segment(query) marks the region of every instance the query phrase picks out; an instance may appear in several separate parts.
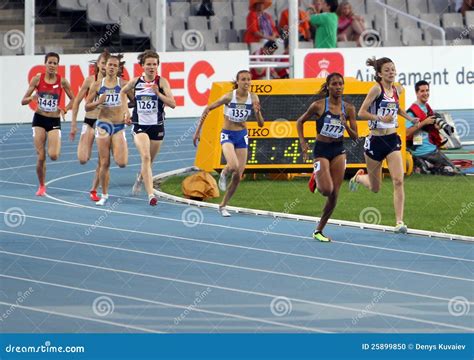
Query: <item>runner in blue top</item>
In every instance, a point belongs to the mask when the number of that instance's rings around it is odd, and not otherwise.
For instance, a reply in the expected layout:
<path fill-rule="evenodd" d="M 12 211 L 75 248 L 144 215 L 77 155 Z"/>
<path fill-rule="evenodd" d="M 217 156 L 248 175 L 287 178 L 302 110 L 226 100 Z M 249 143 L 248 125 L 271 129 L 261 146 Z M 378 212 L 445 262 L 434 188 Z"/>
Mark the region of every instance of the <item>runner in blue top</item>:
<path fill-rule="evenodd" d="M 99 162 L 100 166 L 99 175 L 100 182 L 102 189 L 101 199 L 95 203 L 99 206 L 104 206 L 108 199 L 108 190 L 110 179 L 110 151 L 112 150 L 113 156 L 115 161 L 119 167 L 125 167 L 128 162 L 128 149 L 124 129 L 125 125 L 125 121 L 129 116 L 127 102 L 122 100 L 120 94 L 121 89 L 127 82 L 120 78 L 123 68 L 122 55 L 111 55 L 106 62 L 106 76 L 102 79 L 94 83 L 87 97 L 85 111 L 92 111 L 98 107 L 100 107 L 96 124 L 95 133 L 99 156 Z"/>
<path fill-rule="evenodd" d="M 132 135 L 136 146 L 141 156 L 141 170 L 138 174 L 134 185 L 132 189 L 132 194 L 136 196 L 141 192 L 142 183 L 144 183 L 148 198 L 149 205 L 154 206 L 157 204 L 157 199 L 154 194 L 152 175 L 152 168 L 153 162 L 160 149 L 165 133 L 164 125 L 165 115 L 164 107 L 176 108 L 176 103 L 172 94 L 168 81 L 164 78 L 158 75 L 159 56 L 155 51 L 148 50 L 138 56 L 139 63 L 144 68 L 144 76 L 133 78 L 122 90 L 123 101 L 126 101 L 127 93 L 131 90 L 133 90 L 135 101 L 135 105 L 132 119 L 126 120 L 129 124 L 133 123 Z"/>
<path fill-rule="evenodd" d="M 251 76 L 249 70 L 242 70 L 237 73 L 233 91 L 226 94 L 215 102 L 207 106 L 204 110 L 201 119 L 193 137 L 195 147 L 200 139 L 200 134 L 202 126 L 206 118 L 210 111 L 217 108 L 222 105 L 225 105 L 224 116 L 224 125 L 221 134 L 221 140 L 222 150 L 227 164 L 220 174 L 219 187 L 222 191 L 226 191 L 223 199 L 219 207 L 219 211 L 223 217 L 227 217 L 231 215 L 225 207 L 236 190 L 241 180 L 247 162 L 248 146 L 248 139 L 246 121 L 254 110 L 259 127 L 263 127 L 264 120 L 260 110 L 260 103 L 257 95 L 249 91 L 251 83 Z M 230 185 L 227 190 L 227 177 L 231 177 Z"/>
<path fill-rule="evenodd" d="M 307 160 L 309 148 L 304 136 L 304 122 L 316 115 L 317 138 L 313 152 L 314 164 L 314 170 L 309 185 L 312 192 L 316 190 L 327 199 L 321 218 L 313 235 L 314 239 L 323 242 L 329 242 L 330 238 L 325 236 L 322 232 L 336 206 L 339 190 L 344 177 L 346 162 L 346 151 L 343 144 L 345 130 L 353 140 L 358 138 L 355 107 L 343 100 L 344 82 L 343 76 L 338 73 L 333 73 L 328 76 L 319 93 L 323 98 L 312 103 L 308 109 L 297 121 L 297 129 L 304 160 Z"/>
<path fill-rule="evenodd" d="M 398 121 L 398 114 L 414 123 L 418 121 L 401 109 L 399 103 L 399 97 L 403 91 L 402 87 L 394 84 L 396 73 L 395 65 L 391 59 L 385 57 L 378 59 L 373 58 L 367 60 L 367 65 L 373 67 L 376 73 L 375 79 L 377 83 L 370 90 L 361 106 L 358 115 L 362 118 L 369 120 L 370 135 L 366 137 L 364 148 L 368 174 L 364 174 L 364 170 L 359 170 L 350 182 L 350 190 L 355 191 L 360 183 L 375 193 L 380 190 L 382 178 L 382 162 L 386 159 L 394 188 L 394 205 L 396 220 L 395 233 L 407 233 L 407 226 L 403 223 L 404 203 L 404 175 L 402 157 L 400 152 L 401 148 L 401 140 L 397 133 Z"/>

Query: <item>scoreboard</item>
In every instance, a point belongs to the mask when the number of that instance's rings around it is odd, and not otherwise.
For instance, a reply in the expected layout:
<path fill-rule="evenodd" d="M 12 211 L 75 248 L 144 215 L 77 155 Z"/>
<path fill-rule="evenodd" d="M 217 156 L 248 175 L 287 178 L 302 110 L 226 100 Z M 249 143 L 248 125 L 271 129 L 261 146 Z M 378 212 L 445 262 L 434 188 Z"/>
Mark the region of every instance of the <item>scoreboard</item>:
<path fill-rule="evenodd" d="M 296 125 L 296 121 L 307 109 L 312 102 L 321 98 L 317 93 L 325 80 L 316 79 L 298 79 L 264 80 L 252 81 L 251 91 L 259 96 L 263 117 L 265 121 L 264 127 L 259 128 L 253 113 L 247 122 L 249 140 L 248 157 L 246 171 L 253 172 L 308 172 L 313 168 L 312 151 L 317 133 L 315 119 L 310 119 L 304 124 L 305 136 L 310 148 L 310 159 L 304 162 L 301 150 Z M 195 166 L 207 171 L 220 170 L 225 166 L 225 161 L 220 144 L 220 133 L 224 120 L 224 106 L 210 112 L 202 128 L 201 139 L 196 153 Z M 365 168 L 365 161 L 363 147 L 366 136 L 369 132 L 367 119 L 358 119 L 357 123 L 360 140 L 355 141 L 351 140 L 346 131 L 344 135 L 344 146 L 346 150 L 348 168 Z M 345 78 L 344 101 L 352 103 L 358 111 L 369 90 L 373 86 L 374 82 L 362 82 L 352 78 Z M 224 82 L 213 83 L 208 103 L 214 102 L 227 92 L 232 91 L 232 83 Z M 405 125 L 403 120 L 399 115 L 399 125 L 398 132 L 402 139 L 402 155 L 405 163 L 406 148 L 405 143 Z M 401 107 L 404 108 L 404 93 L 400 98 Z"/>

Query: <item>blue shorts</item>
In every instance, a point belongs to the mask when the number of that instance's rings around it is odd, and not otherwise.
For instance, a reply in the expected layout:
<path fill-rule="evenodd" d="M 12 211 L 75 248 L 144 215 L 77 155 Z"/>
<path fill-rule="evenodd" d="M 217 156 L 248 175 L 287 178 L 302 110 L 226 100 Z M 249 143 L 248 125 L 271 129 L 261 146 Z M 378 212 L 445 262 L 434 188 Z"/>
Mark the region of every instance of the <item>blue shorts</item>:
<path fill-rule="evenodd" d="M 115 124 L 99 120 L 97 120 L 96 123 L 96 136 L 103 135 L 101 136 L 105 135 L 103 131 L 109 135 L 110 136 L 111 136 L 124 129 L 125 128 L 125 124 Z M 99 133 L 99 129 L 103 129 L 102 134 Z"/>
<path fill-rule="evenodd" d="M 237 131 L 227 130 L 223 129 L 221 132 L 221 139 L 220 141 L 221 145 L 225 143 L 232 143 L 236 149 L 241 148 L 248 148 L 248 136 L 247 129 L 245 129 Z"/>
<path fill-rule="evenodd" d="M 372 159 L 376 161 L 382 161 L 392 152 L 401 150 L 401 140 L 397 132 L 389 135 L 377 136 L 370 135 L 366 137 L 364 147 L 366 155 Z"/>
<path fill-rule="evenodd" d="M 319 158 L 325 158 L 330 161 L 331 161 L 336 157 L 342 154 L 346 153 L 343 143 L 343 141 L 332 142 L 328 142 L 316 141 L 313 152 L 314 159 Z"/>

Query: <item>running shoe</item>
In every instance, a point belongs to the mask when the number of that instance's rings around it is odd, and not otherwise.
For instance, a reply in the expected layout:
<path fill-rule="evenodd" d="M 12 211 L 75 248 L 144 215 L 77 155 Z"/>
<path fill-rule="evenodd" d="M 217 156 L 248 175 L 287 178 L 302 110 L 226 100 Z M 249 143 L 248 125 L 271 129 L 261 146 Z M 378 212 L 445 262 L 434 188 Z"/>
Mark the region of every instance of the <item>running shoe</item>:
<path fill-rule="evenodd" d="M 141 175 L 142 174 L 138 173 L 134 184 L 132 188 L 132 194 L 133 196 L 137 196 L 140 194 L 142 187 L 143 179 L 142 181 Z"/>
<path fill-rule="evenodd" d="M 152 206 L 156 206 L 158 202 L 158 200 L 154 195 L 150 195 L 149 198 L 149 205 Z"/>
<path fill-rule="evenodd" d="M 225 207 L 219 207 L 219 214 L 220 212 L 221 216 L 226 217 L 230 217 L 231 215 Z"/>
<path fill-rule="evenodd" d="M 105 195 L 103 193 L 99 201 L 96 202 L 96 206 L 103 206 L 107 203 L 108 197 L 108 195 Z"/>
<path fill-rule="evenodd" d="M 46 194 L 46 187 L 44 185 L 40 185 L 35 195 L 38 196 L 45 196 Z"/>
<path fill-rule="evenodd" d="M 218 185 L 220 190 L 224 192 L 226 191 L 227 187 L 227 174 L 224 173 L 224 171 L 221 171 L 219 178 Z"/>
<path fill-rule="evenodd" d="M 394 232 L 397 233 L 406 234 L 408 229 L 407 228 L 403 221 L 398 221 L 394 229 Z"/>
<path fill-rule="evenodd" d="M 357 181 L 358 176 L 366 174 L 365 173 L 363 169 L 359 169 L 361 170 L 358 170 L 354 176 L 354 177 L 351 178 L 349 182 L 349 190 L 352 192 L 356 191 L 359 185 L 359 184 Z"/>
<path fill-rule="evenodd" d="M 317 192 L 316 174 L 313 172 L 311 175 L 310 179 L 308 183 L 309 190 L 313 193 Z"/>
<path fill-rule="evenodd" d="M 97 195 L 97 191 L 95 190 L 91 190 L 90 193 L 90 199 L 95 202 L 99 201 L 100 199 L 101 198 Z"/>
<path fill-rule="evenodd" d="M 331 240 L 330 238 L 325 236 L 321 231 L 315 230 L 313 234 L 313 238 L 321 242 L 331 242 Z"/>

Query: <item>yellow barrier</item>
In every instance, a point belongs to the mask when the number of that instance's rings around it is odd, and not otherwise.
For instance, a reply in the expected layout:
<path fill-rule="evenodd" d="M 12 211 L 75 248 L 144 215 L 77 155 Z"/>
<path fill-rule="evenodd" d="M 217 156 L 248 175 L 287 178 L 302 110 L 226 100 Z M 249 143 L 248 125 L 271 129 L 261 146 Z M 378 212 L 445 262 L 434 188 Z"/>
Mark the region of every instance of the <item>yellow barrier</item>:
<path fill-rule="evenodd" d="M 316 95 L 325 79 L 306 79 L 265 80 L 253 81 L 251 91 L 257 94 L 260 99 L 265 124 L 263 128 L 259 128 L 253 116 L 247 123 L 249 135 L 249 150 L 246 170 L 252 172 L 303 172 L 312 170 L 312 160 L 303 161 L 296 126 L 296 119 L 303 114 L 311 103 L 320 97 Z M 201 140 L 196 155 L 195 166 L 207 171 L 220 170 L 226 165 L 220 146 L 220 132 L 223 126 L 224 114 L 224 106 L 210 112 L 202 129 Z M 347 151 L 347 168 L 362 168 L 366 167 L 363 152 L 364 137 L 369 133 L 368 122 L 359 118 L 357 122 L 360 140 L 356 142 L 352 141 L 345 132 L 344 145 Z M 344 100 L 355 105 L 357 112 L 366 95 L 374 83 L 370 82 L 362 82 L 355 79 L 345 77 Z M 208 103 L 214 102 L 228 92 L 232 91 L 232 84 L 228 82 L 213 83 Z M 314 145 L 316 134 L 315 118 L 305 123 L 305 135 L 310 146 Z M 402 140 L 402 149 L 403 163 L 406 167 L 405 125 L 403 119 L 399 116 L 399 125 L 398 132 Z M 404 109 L 405 98 L 403 93 L 400 97 L 400 105 Z"/>

